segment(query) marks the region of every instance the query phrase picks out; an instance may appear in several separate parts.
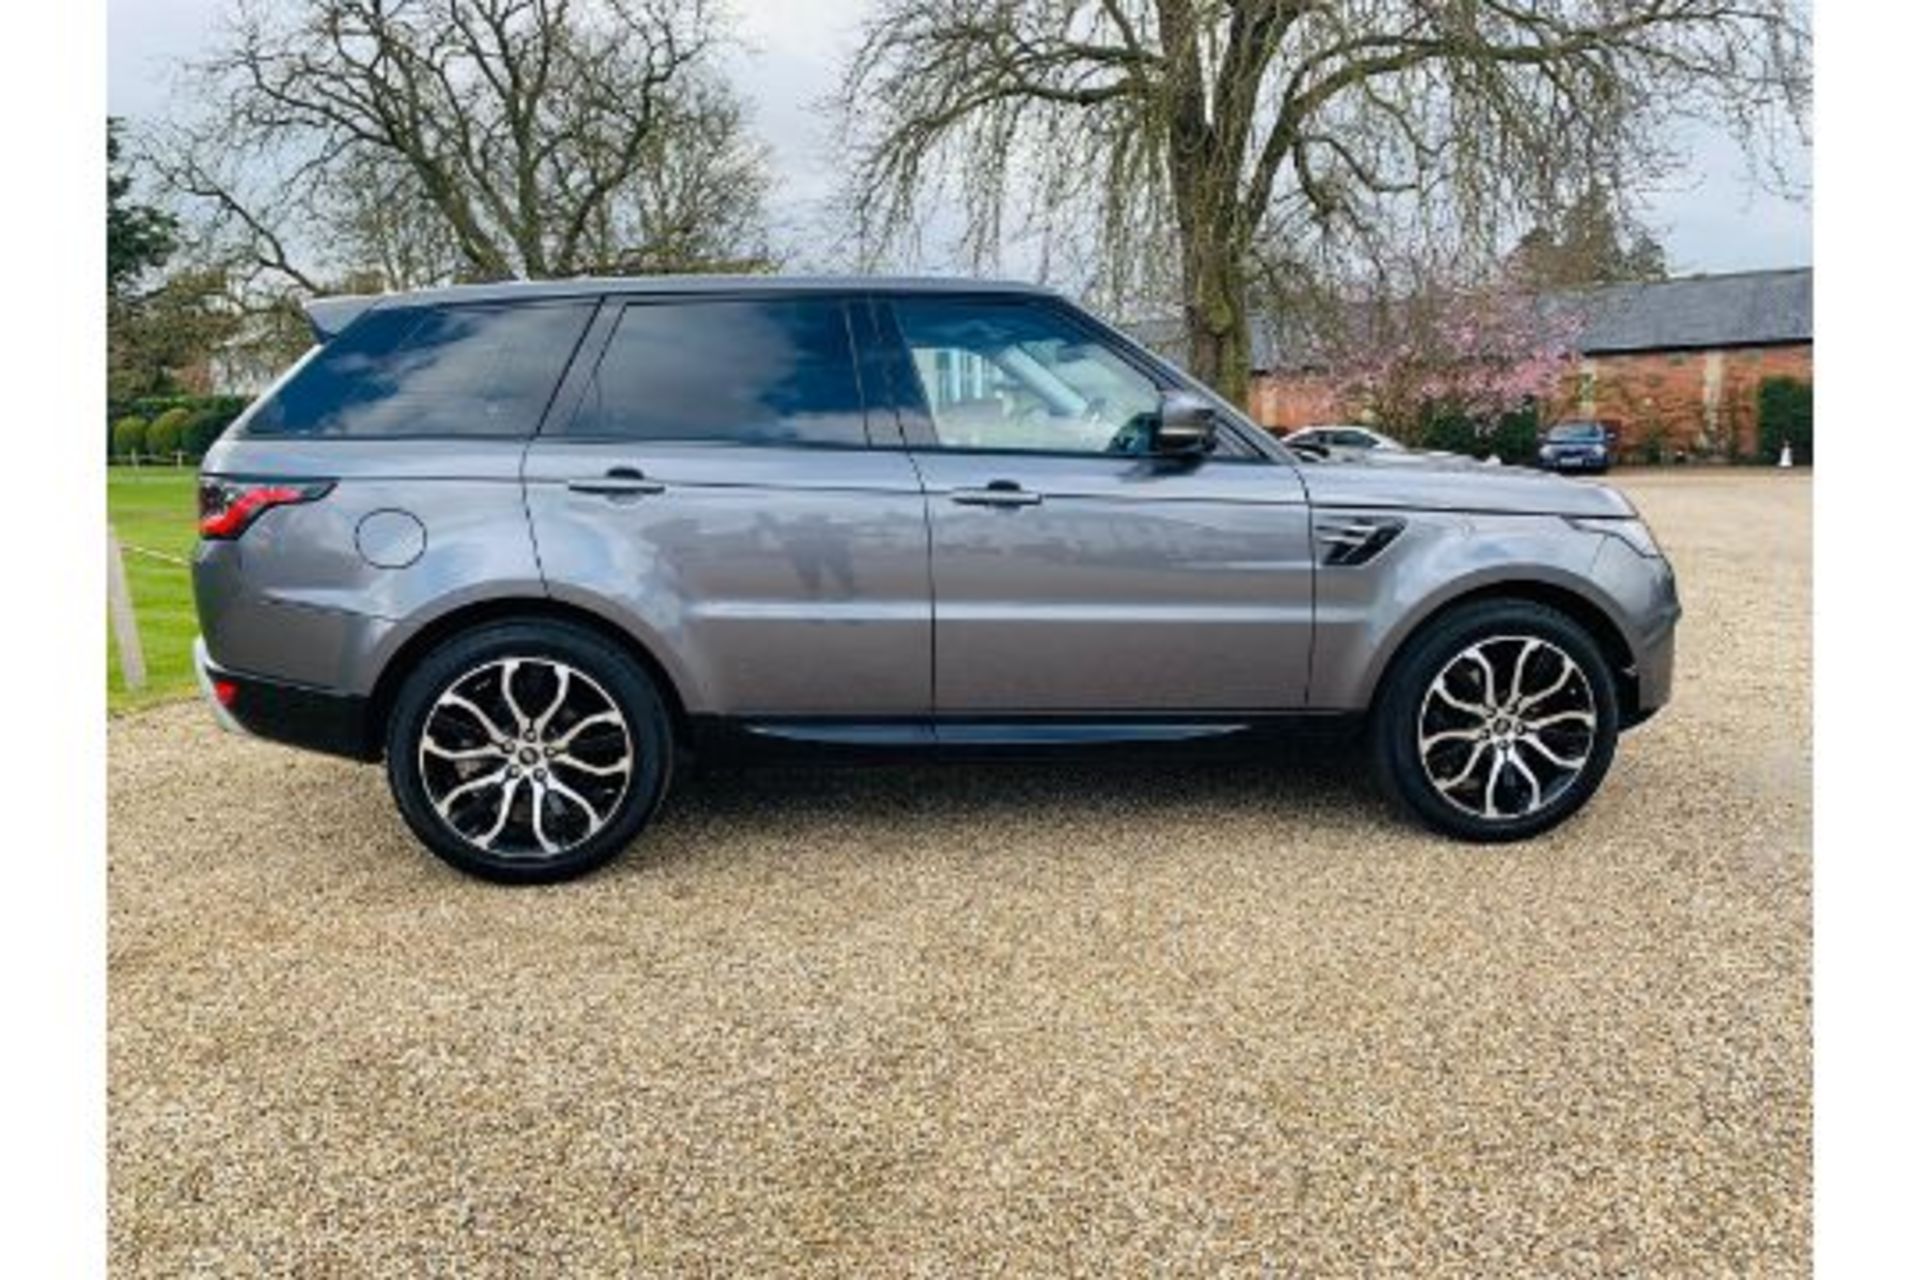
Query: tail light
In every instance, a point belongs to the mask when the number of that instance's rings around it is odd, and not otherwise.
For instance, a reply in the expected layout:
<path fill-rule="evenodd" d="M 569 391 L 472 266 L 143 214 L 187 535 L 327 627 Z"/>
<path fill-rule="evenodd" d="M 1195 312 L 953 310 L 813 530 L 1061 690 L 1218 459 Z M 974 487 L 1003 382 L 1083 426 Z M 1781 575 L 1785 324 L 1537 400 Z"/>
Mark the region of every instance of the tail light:
<path fill-rule="evenodd" d="M 203 538 L 229 540 L 239 537 L 261 515 L 275 507 L 315 501 L 325 496 L 333 486 L 333 481 L 258 480 L 203 477 L 199 489 L 199 532 Z"/>

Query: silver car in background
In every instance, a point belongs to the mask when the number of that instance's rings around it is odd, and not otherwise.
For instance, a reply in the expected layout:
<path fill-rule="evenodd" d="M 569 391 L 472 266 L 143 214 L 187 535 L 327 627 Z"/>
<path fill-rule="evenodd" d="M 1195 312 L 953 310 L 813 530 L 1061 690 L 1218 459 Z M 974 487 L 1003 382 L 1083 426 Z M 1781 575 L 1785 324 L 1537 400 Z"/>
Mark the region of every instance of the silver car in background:
<path fill-rule="evenodd" d="M 1444 450 L 1411 449 L 1391 437 L 1370 428 L 1351 425 L 1315 425 L 1298 429 L 1282 437 L 1282 443 L 1295 454 L 1346 462 L 1370 462 L 1382 465 L 1431 465 L 1437 463 L 1458 465 L 1500 466 L 1499 456 L 1491 454 L 1483 459 Z"/>
<path fill-rule="evenodd" d="M 1296 451 L 1313 451 L 1329 457 L 1352 459 L 1370 455 L 1406 455 L 1411 452 L 1397 440 L 1366 427 L 1348 424 L 1306 425 L 1282 437 L 1284 444 Z"/>
<path fill-rule="evenodd" d="M 1170 365 L 1052 293 L 1022 285 L 959 281 L 640 278 L 490 285 L 313 303 L 317 345 L 250 408 L 204 460 L 196 572 L 201 682 L 222 723 L 270 738 L 384 764 L 400 812 L 428 849 L 465 871 L 503 881 L 556 880 L 595 868 L 634 842 L 685 762 L 944 756 L 1236 742 L 1345 728 L 1363 729 L 1385 789 L 1418 819 L 1462 839 L 1509 840 L 1543 831 L 1577 811 L 1605 776 L 1620 732 L 1668 700 L 1679 606 L 1670 567 L 1628 502 L 1610 489 L 1530 472 L 1354 465 L 1298 457 Z"/>

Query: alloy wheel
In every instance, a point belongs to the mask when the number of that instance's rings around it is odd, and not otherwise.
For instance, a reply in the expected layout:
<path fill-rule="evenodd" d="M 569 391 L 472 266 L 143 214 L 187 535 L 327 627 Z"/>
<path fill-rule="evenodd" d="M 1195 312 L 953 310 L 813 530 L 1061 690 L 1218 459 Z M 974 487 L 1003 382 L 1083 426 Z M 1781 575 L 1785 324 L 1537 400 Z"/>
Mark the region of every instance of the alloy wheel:
<path fill-rule="evenodd" d="M 1553 804 L 1578 780 L 1592 755 L 1597 735 L 1597 710 L 1593 691 L 1581 666 L 1562 648 L 1539 636 L 1499 635 L 1474 641 L 1444 664 L 1425 690 L 1416 727 L 1418 756 L 1432 789 L 1452 806 L 1478 818 L 1495 821 L 1525 818 Z"/>
<path fill-rule="evenodd" d="M 495 856 L 540 859 L 563 854 L 600 832 L 618 812 L 634 773 L 636 744 L 621 708 L 600 684 L 576 667 L 552 658 L 524 656 L 489 660 L 455 679 L 432 704 L 419 731 L 418 766 L 427 799 L 443 824 L 468 844 Z"/>

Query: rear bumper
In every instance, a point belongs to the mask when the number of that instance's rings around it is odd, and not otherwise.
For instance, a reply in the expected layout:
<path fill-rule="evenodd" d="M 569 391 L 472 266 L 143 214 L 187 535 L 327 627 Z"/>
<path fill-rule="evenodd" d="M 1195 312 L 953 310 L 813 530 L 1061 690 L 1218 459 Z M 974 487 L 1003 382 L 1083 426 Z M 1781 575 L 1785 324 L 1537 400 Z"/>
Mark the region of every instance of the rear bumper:
<path fill-rule="evenodd" d="M 215 671 L 209 659 L 204 637 L 196 635 L 193 644 L 193 664 L 198 688 L 219 727 L 226 732 L 242 734 L 248 732 L 221 701 L 214 688 Z"/>
<path fill-rule="evenodd" d="M 366 761 L 379 759 L 379 745 L 371 732 L 367 698 L 224 670 L 211 661 L 203 638 L 195 638 L 194 661 L 198 686 L 222 729 L 249 734 L 296 747 Z M 215 692 L 216 683 L 227 687 L 229 696 L 223 701 Z"/>

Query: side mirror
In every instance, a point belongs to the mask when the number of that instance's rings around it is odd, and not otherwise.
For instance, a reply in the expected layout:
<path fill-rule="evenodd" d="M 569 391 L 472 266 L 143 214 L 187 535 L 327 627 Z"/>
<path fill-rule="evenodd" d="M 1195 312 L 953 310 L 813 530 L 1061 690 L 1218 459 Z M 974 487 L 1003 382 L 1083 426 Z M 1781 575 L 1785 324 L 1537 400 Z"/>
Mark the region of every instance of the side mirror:
<path fill-rule="evenodd" d="M 1206 399 L 1191 392 L 1175 390 L 1163 393 L 1153 440 L 1153 451 L 1156 455 L 1178 457 L 1199 457 L 1213 449 L 1217 429 L 1214 408 Z"/>

